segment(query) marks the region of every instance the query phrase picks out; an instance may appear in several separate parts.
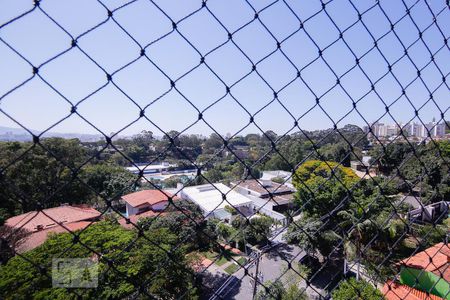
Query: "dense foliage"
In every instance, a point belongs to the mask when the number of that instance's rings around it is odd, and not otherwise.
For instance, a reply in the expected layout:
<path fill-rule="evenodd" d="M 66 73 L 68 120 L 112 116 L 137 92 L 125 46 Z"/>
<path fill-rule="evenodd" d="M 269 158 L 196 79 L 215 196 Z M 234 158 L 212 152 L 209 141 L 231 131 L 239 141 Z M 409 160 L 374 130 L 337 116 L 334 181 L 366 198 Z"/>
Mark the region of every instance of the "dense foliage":
<path fill-rule="evenodd" d="M 134 189 L 141 183 L 137 182 L 137 178 L 122 168 L 133 164 L 168 161 L 177 165 L 176 169 L 196 168 L 192 165 L 202 166 L 202 176 L 191 180 L 181 176 L 172 178 L 166 182 L 153 182 L 160 186 L 175 187 L 178 182 L 188 185 L 222 181 L 228 182 L 248 176 L 259 179 L 262 170 L 291 170 L 306 158 L 306 154 L 312 152 L 308 159 L 321 157 L 336 161 L 348 160 L 350 156 L 342 157 L 349 144 L 341 136 L 331 130 L 326 130 L 279 136 L 270 130 L 262 134 L 248 134 L 244 136 L 224 137 L 214 134 L 207 138 L 197 135 L 186 135 L 172 130 L 158 140 L 151 131 L 145 131 L 128 139 L 118 139 L 109 144 L 104 141 L 81 143 L 78 139 L 47 138 L 41 139 L 38 144 L 27 142 L 0 142 L 0 173 L 1 177 L 0 188 L 5 192 L 0 195 L 1 202 L 0 219 L 4 219 L 12 215 L 37 209 L 57 206 L 63 203 L 77 204 L 82 203 L 105 205 L 104 199 L 113 200 Z M 340 129 L 345 138 L 355 146 L 354 151 L 368 144 L 360 128 L 350 125 Z M 312 143 L 316 143 L 319 151 L 313 150 Z M 142 184 L 146 188 L 155 188 L 150 184 Z M 243 165 L 253 166 L 249 169 Z"/>
<path fill-rule="evenodd" d="M 343 281 L 339 284 L 338 288 L 332 293 L 332 298 L 335 300 L 346 300 L 350 299 L 357 300 L 378 300 L 384 298 L 383 294 L 377 289 L 373 286 L 367 282 L 363 280 L 356 280 L 353 278 L 348 279 L 350 280 Z"/>
<path fill-rule="evenodd" d="M 104 199 L 113 200 L 130 191 L 134 190 L 136 184 L 137 176 L 133 175 L 121 167 L 110 165 L 89 157 L 87 149 L 81 145 L 77 139 L 68 140 L 59 138 L 51 138 L 40 141 L 42 146 L 30 143 L 8 142 L 0 142 L 0 169 L 6 169 L 1 173 L 0 187 L 1 219 L 14 215 L 38 209 L 58 206 L 63 203 L 76 204 L 83 203 L 104 205 Z"/>
<path fill-rule="evenodd" d="M 299 288 L 296 284 L 292 284 L 285 288 L 282 282 L 278 281 L 272 282 L 268 281 L 264 283 L 266 288 L 258 292 L 255 297 L 255 300 L 303 300 L 307 299 L 305 291 Z"/>
<path fill-rule="evenodd" d="M 343 259 L 360 261 L 368 271 L 382 280 L 393 272 L 391 264 L 412 254 L 415 249 L 422 250 L 444 240 L 448 227 L 444 224 L 425 224 L 416 224 L 407 219 L 408 206 L 404 203 L 402 192 L 413 196 L 419 186 L 417 197 L 425 204 L 449 199 L 449 177 L 448 164 L 450 144 L 448 141 L 436 142 L 438 149 L 431 142 L 427 145 L 417 145 L 413 152 L 406 144 L 393 144 L 386 147 L 389 151 L 383 152 L 382 146 L 375 147 L 371 153 L 374 157 L 373 163 L 377 162 L 383 176 L 367 179 L 360 179 L 349 169 L 332 162 L 316 161 L 312 160 L 304 163 L 297 169 L 293 177 L 293 183 L 297 189 L 296 200 L 302 211 L 301 218 L 290 225 L 285 236 L 288 242 L 297 244 L 311 254 L 319 253 L 328 258 Z M 376 157 L 378 150 L 380 157 Z"/>
<path fill-rule="evenodd" d="M 352 171 L 333 162 L 307 161 L 296 171 L 293 182 L 297 189 L 296 200 L 298 205 L 302 207 L 302 218 L 289 226 L 286 236 L 287 242 L 296 243 L 308 252 L 313 254 L 317 249 L 323 256 L 344 257 L 354 259 L 362 255 L 369 260 L 374 260 L 381 253 L 394 244 L 400 236 L 406 232 L 405 222 L 400 218 L 403 207 L 401 205 L 397 207 L 397 214 L 393 214 L 391 203 L 395 201 L 395 197 L 382 194 L 378 185 L 371 181 L 360 180 Z M 378 237 L 375 241 L 371 239 L 374 235 Z M 360 253 L 365 249 L 364 254 Z"/>
<path fill-rule="evenodd" d="M 269 240 L 272 227 L 276 223 L 275 220 L 267 216 L 261 215 L 256 216 L 248 221 L 248 220 L 240 215 L 232 217 L 232 220 L 231 226 L 218 220 L 211 220 L 210 223 L 214 224 L 216 233 L 217 235 L 223 242 L 236 244 L 236 247 L 243 249 L 244 244 L 249 243 L 253 245 L 261 244 L 266 244 Z"/>
<path fill-rule="evenodd" d="M 401 191 L 410 192 L 414 189 L 419 189 L 419 196 L 423 197 L 423 202 L 428 203 L 436 202 L 450 199 L 450 141 L 439 141 L 437 142 L 431 142 L 427 144 L 413 145 L 405 143 L 394 143 L 383 147 L 378 145 L 370 151 L 373 158 L 373 164 L 377 166 L 382 173 L 387 176 L 399 176 L 397 188 Z"/>
<path fill-rule="evenodd" d="M 90 226 L 79 235 L 80 243 L 73 243 L 73 236 L 68 233 L 53 235 L 42 245 L 24 254 L 25 259 L 17 256 L 13 258 L 5 265 L 0 267 L 0 293 L 7 299 L 76 299 L 75 291 L 85 299 L 121 299 L 138 291 L 140 286 L 144 284 L 147 286 L 146 292 L 162 299 L 172 299 L 184 294 L 189 299 L 196 298 L 196 290 L 194 286 L 194 276 L 187 260 L 184 247 L 175 247 L 178 243 L 178 237 L 167 229 L 162 228 L 145 231 L 145 235 L 137 239 L 135 231 L 126 230 L 114 223 L 103 221 Z M 62 258 L 88 258 L 99 263 L 99 281 L 98 288 L 92 289 L 74 289 L 52 288 L 52 281 L 49 275 L 53 257 Z M 40 270 L 26 260 L 45 268 Z M 108 265 L 108 261 L 114 261 L 113 269 Z"/>

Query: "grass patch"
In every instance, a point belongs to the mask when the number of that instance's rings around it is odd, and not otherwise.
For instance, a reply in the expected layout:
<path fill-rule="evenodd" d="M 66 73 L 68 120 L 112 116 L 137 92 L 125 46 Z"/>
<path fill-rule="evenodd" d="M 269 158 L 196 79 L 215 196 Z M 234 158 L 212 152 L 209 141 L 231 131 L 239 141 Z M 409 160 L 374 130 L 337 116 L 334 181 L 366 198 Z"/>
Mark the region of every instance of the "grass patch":
<path fill-rule="evenodd" d="M 237 261 L 240 265 L 244 265 L 246 263 L 247 259 L 243 257 L 240 257 Z"/>
<path fill-rule="evenodd" d="M 230 264 L 227 268 L 223 269 L 229 274 L 232 274 L 236 272 L 236 271 L 241 267 L 239 266 L 234 263 Z"/>
<path fill-rule="evenodd" d="M 202 255 L 207 258 L 211 260 L 215 260 L 217 257 L 218 255 L 219 254 L 213 251 L 207 251 L 205 252 L 201 252 L 201 256 Z"/>
<path fill-rule="evenodd" d="M 219 265 L 217 266 L 221 266 L 230 260 L 228 260 L 228 259 L 222 256 L 222 257 L 215 262 L 215 264 Z"/>

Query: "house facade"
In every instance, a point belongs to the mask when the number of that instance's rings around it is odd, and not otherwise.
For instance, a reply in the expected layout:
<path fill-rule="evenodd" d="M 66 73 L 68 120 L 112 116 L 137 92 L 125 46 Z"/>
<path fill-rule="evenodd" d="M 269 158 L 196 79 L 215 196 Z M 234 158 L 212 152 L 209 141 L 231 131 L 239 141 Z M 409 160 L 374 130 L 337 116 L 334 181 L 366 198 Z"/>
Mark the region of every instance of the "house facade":
<path fill-rule="evenodd" d="M 140 214 L 148 211 L 159 212 L 164 211 L 169 204 L 169 198 L 176 199 L 172 194 L 164 191 L 156 190 L 144 190 L 122 196 L 122 200 L 125 202 L 126 212 L 127 217 Z"/>
<path fill-rule="evenodd" d="M 223 220 L 231 220 L 232 213 L 229 210 L 229 208 L 236 208 L 242 214 L 246 216 L 250 216 L 254 213 L 252 200 L 240 194 L 221 183 L 216 183 L 212 184 L 208 184 L 183 188 L 180 193 L 180 197 L 184 200 L 190 201 L 198 205 L 202 211 L 205 218 L 217 218 Z"/>

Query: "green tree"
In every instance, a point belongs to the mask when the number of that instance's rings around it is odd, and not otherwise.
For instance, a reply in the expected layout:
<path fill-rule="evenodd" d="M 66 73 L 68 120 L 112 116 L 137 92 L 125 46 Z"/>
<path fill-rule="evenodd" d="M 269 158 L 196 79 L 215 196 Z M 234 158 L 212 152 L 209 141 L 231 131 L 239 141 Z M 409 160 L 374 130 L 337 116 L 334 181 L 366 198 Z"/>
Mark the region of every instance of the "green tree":
<path fill-rule="evenodd" d="M 340 207 L 348 201 L 345 201 L 348 196 L 347 190 L 355 186 L 359 179 L 353 171 L 349 168 L 344 167 L 334 162 L 325 162 L 312 160 L 306 162 L 299 167 L 294 174 L 293 179 L 293 185 L 297 188 L 296 198 L 297 204 L 302 207 L 307 214 L 311 216 L 321 216 L 335 208 Z"/>
<path fill-rule="evenodd" d="M 272 281 L 267 281 L 263 284 L 268 288 L 262 290 L 256 294 L 255 300 L 282 300 L 283 295 L 285 295 L 286 291 L 283 285 L 280 281 L 270 282 Z"/>
<path fill-rule="evenodd" d="M 276 282 L 267 281 L 263 284 L 266 288 L 258 292 L 255 297 L 255 300 L 306 300 L 307 298 L 305 291 L 303 289 L 299 289 L 297 285 L 293 284 L 289 285 L 287 289 L 286 289 L 281 281 L 277 280 Z"/>
<path fill-rule="evenodd" d="M 233 227 L 226 224 L 222 222 L 220 222 L 219 224 L 218 222 L 216 229 L 217 235 L 223 242 L 228 243 L 234 238 L 236 234 L 236 230 Z"/>
<path fill-rule="evenodd" d="M 335 161 L 340 163 L 344 166 L 346 167 L 350 167 L 351 155 L 352 152 L 348 144 L 344 142 L 339 142 L 341 143 L 332 144 L 328 144 L 320 148 L 319 152 L 321 153 L 326 160 L 331 161 Z"/>
<path fill-rule="evenodd" d="M 245 227 L 244 231 L 246 240 L 252 244 L 262 244 L 268 242 L 271 231 L 271 228 L 274 223 L 274 219 L 267 216 L 256 217 L 251 219 L 249 225 Z"/>
<path fill-rule="evenodd" d="M 90 165 L 84 168 L 80 177 L 96 192 L 92 196 L 96 202 L 102 203 L 104 202 L 103 198 L 110 200 L 115 200 L 119 198 L 124 194 L 134 191 L 137 185 L 138 176 L 131 173 L 124 168 L 105 164 L 99 164 L 95 165 Z M 98 200 L 96 193 L 101 196 Z"/>
<path fill-rule="evenodd" d="M 209 170 L 204 174 L 205 179 L 206 177 L 210 182 L 215 183 L 220 181 L 224 179 L 224 174 L 220 170 L 216 168 L 213 168 Z"/>
<path fill-rule="evenodd" d="M 196 299 L 193 273 L 187 263 L 185 250 L 181 247 L 175 247 L 179 242 L 178 237 L 166 229 L 151 230 L 145 233 L 145 238 L 136 239 L 136 232 L 124 229 L 117 224 L 105 221 L 94 224 L 81 233 L 79 237 L 80 243 L 73 243 L 73 236 L 68 233 L 52 235 L 44 244 L 24 254 L 28 260 L 46 268 L 48 274 L 48 267 L 52 265 L 52 258 L 93 258 L 97 257 L 90 249 L 102 254 L 98 259 L 99 269 L 100 274 L 98 288 L 94 289 L 73 289 L 53 288 L 51 278 L 21 257 L 17 256 L 9 260 L 7 264 L 0 267 L 0 294 L 7 299 L 77 299 L 73 291 L 81 295 L 83 299 L 122 299 L 132 295 L 140 285 L 146 283 L 146 292 L 157 298 L 164 299 L 172 299 L 184 294 L 187 299 Z M 113 261 L 114 271 L 107 265 L 108 260 Z"/>
<path fill-rule="evenodd" d="M 295 244 L 299 245 L 302 249 L 311 254 L 314 253 L 315 249 L 320 248 L 319 239 L 320 230 L 324 224 L 319 220 L 315 220 L 311 219 L 301 218 L 301 219 L 292 223 L 288 228 L 287 232 L 284 237 L 288 243 Z"/>
<path fill-rule="evenodd" d="M 285 293 L 282 298 L 282 300 L 305 300 L 308 298 L 304 289 L 300 289 L 297 285 L 290 285 L 287 289 Z"/>
<path fill-rule="evenodd" d="M 48 138 L 41 141 L 39 146 L 31 143 L 5 142 L 0 142 L 0 169 L 4 168 L 0 182 L 0 201 L 9 216 L 34 210 L 40 207 L 46 208 L 58 206 L 62 203 L 82 203 L 90 192 L 77 178 L 82 171 L 76 171 L 87 159 L 86 152 L 77 139 Z"/>
<path fill-rule="evenodd" d="M 222 137 L 215 133 L 212 133 L 208 139 L 204 141 L 203 145 L 204 153 L 205 154 L 211 154 L 215 153 L 218 149 L 222 148 L 224 145 Z"/>
<path fill-rule="evenodd" d="M 384 298 L 383 294 L 377 289 L 367 282 L 363 280 L 358 281 L 353 278 L 348 279 L 350 280 L 343 281 L 339 284 L 338 288 L 332 293 L 333 300 L 346 300 L 350 299 L 361 300 L 378 300 Z"/>

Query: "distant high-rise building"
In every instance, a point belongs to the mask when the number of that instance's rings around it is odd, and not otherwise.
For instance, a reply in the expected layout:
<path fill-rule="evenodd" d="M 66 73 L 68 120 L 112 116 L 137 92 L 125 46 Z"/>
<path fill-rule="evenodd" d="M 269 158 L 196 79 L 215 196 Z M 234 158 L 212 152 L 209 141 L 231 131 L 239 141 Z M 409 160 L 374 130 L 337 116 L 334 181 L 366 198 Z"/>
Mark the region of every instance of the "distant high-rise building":
<path fill-rule="evenodd" d="M 390 137 L 398 135 L 401 127 L 403 130 L 409 137 L 425 138 L 429 136 L 432 137 L 441 137 L 445 135 L 446 126 L 445 122 L 437 123 L 434 118 L 433 121 L 426 124 L 419 123 L 415 122 L 411 122 L 404 125 L 400 124 L 386 124 L 375 122 L 370 127 L 372 130 L 372 134 L 377 137 Z M 365 132 L 369 132 L 369 127 L 365 125 L 364 130 Z"/>
<path fill-rule="evenodd" d="M 384 126 L 386 127 L 386 136 L 389 136 L 387 137 L 398 135 L 399 131 L 399 129 L 397 125 L 395 124 L 393 125 L 388 125 Z"/>

